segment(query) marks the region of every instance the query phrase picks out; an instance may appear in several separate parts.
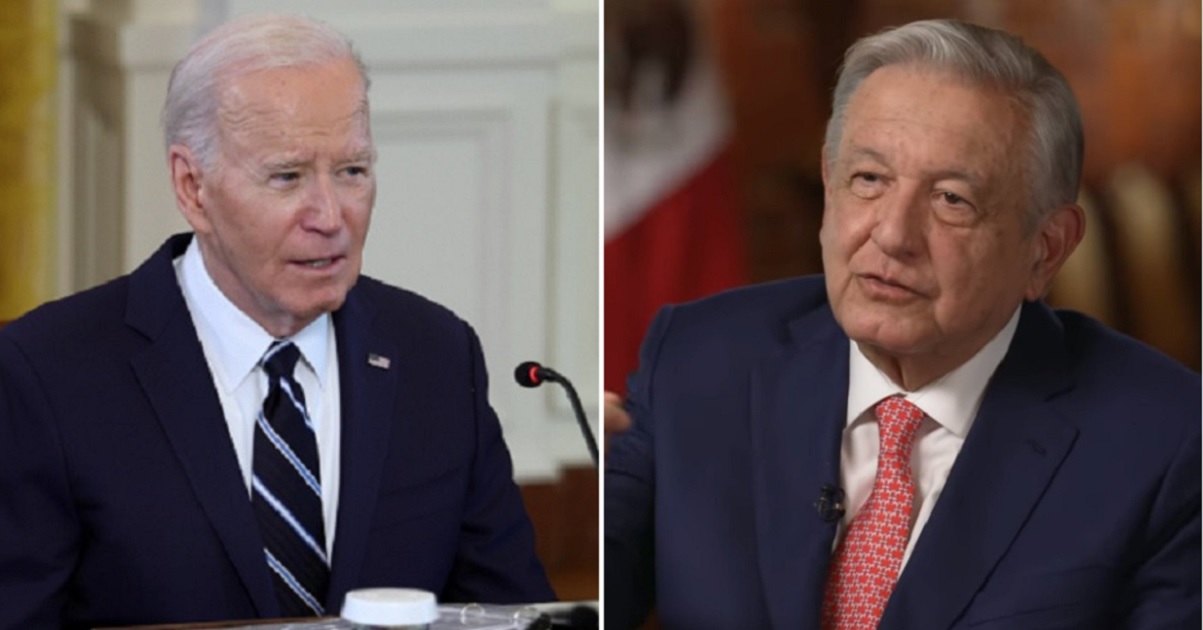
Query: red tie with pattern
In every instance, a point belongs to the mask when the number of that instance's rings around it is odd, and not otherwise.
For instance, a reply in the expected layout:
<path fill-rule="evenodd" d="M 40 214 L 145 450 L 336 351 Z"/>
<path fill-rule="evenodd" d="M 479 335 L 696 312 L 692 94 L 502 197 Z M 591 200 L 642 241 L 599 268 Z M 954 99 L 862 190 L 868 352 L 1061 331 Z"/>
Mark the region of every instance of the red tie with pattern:
<path fill-rule="evenodd" d="M 877 471 L 869 498 L 852 521 L 842 542 L 838 545 L 830 567 L 822 614 L 822 629 L 827 630 L 872 630 L 877 627 L 897 579 L 909 536 L 914 488 L 910 467 L 910 458 L 916 432 L 923 418 L 923 411 L 902 397 L 894 396 L 879 402 L 874 411 L 879 423 L 880 447 Z"/>

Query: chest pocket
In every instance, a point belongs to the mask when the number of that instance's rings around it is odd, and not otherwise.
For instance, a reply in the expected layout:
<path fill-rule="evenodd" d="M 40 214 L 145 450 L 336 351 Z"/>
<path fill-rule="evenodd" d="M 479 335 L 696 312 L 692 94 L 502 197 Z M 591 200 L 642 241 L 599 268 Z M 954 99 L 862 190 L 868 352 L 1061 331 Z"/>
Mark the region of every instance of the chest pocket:
<path fill-rule="evenodd" d="M 965 617 L 966 626 L 981 630 L 1011 628 L 1036 630 L 1042 628 L 1106 628 L 1107 613 L 1113 600 L 1115 581 L 1114 571 L 1107 567 L 1098 566 L 1051 572 L 1034 572 L 1012 573 L 991 578 L 983 590 L 976 595 Z"/>
<path fill-rule="evenodd" d="M 390 484 L 388 479 L 383 481 L 372 523 L 373 529 L 388 526 L 401 522 L 425 517 L 449 511 L 461 510 L 466 495 L 468 479 L 468 466 L 460 465 L 415 477 L 410 476 L 400 483 Z"/>

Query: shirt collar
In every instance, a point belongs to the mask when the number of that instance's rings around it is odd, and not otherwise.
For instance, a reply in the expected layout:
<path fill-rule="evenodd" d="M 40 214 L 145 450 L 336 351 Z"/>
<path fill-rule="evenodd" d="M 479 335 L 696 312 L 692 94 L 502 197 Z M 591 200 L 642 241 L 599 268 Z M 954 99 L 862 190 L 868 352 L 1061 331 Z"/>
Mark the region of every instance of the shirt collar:
<path fill-rule="evenodd" d="M 291 340 L 295 343 L 317 378 L 318 386 L 324 389 L 326 385 L 328 350 L 329 350 L 328 337 L 331 333 L 331 318 L 328 313 L 324 313 L 293 336 Z"/>
<path fill-rule="evenodd" d="M 193 316 L 196 326 L 203 329 L 213 355 L 212 359 L 229 379 L 225 386 L 229 390 L 235 389 L 255 369 L 263 355 L 275 339 L 258 324 L 230 301 L 215 284 L 205 268 L 198 242 L 195 236 L 181 259 L 180 278 L 184 290 L 196 307 Z M 327 338 L 331 321 L 329 314 L 323 314 L 291 338 L 316 376 L 319 386 L 324 387 L 328 354 Z"/>
<path fill-rule="evenodd" d="M 961 438 L 965 438 L 973 422 L 990 379 L 1007 352 L 1017 327 L 1020 311 L 1018 306 L 1009 321 L 988 343 L 966 362 L 939 379 L 915 391 L 907 392 L 896 384 L 865 357 L 855 342 L 850 343 L 848 408 L 846 421 L 849 425 L 884 398 L 901 394 L 939 424 Z"/>

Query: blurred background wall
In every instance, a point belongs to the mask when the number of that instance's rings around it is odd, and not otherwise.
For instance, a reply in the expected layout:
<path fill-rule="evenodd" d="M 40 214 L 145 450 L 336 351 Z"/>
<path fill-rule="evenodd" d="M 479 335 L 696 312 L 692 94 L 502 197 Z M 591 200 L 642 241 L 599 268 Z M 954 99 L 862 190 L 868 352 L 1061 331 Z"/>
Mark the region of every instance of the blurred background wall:
<path fill-rule="evenodd" d="M 737 281 L 707 272 L 704 262 L 716 255 L 727 259 L 734 240 L 742 282 L 755 282 L 822 271 L 817 236 L 823 208 L 818 158 L 836 70 L 847 47 L 858 38 L 889 26 L 924 18 L 953 17 L 1015 32 L 1046 55 L 1067 77 L 1080 102 L 1086 129 L 1086 158 L 1081 200 L 1088 213 L 1088 236 L 1060 274 L 1049 302 L 1081 310 L 1153 345 L 1197 371 L 1200 360 L 1200 0 L 706 0 L 606 0 L 606 28 L 606 387 L 616 389 L 634 364 L 635 346 L 654 310 L 641 277 L 612 275 L 611 248 L 645 225 L 611 219 L 633 210 L 613 207 L 608 193 L 625 171 L 608 165 L 644 159 L 693 135 L 712 133 L 713 121 L 695 115 L 688 86 L 699 75 L 714 74 L 726 129 L 694 167 L 644 201 L 643 212 L 669 198 L 686 198 L 694 216 L 723 217 L 737 227 L 717 239 L 686 218 L 671 233 L 696 245 L 687 253 L 666 254 L 682 246 L 658 244 L 659 256 L 672 256 L 688 290 L 667 297 L 686 300 Z M 619 310 L 627 295 L 636 295 L 636 312 Z M 727 159 L 726 174 L 713 175 L 714 163 Z M 725 197 L 702 191 L 716 186 L 731 189 Z M 689 22 L 693 39 L 682 37 L 682 19 Z M 611 133 L 627 138 L 625 145 L 610 143 Z M 697 279 L 702 274 L 715 278 L 709 287 Z M 654 267 L 665 263 L 650 257 L 644 264 Z M 643 274 L 665 284 L 656 271 Z M 723 208 L 712 207 L 716 198 L 725 199 Z M 611 330 L 637 330 L 622 337 Z M 654 118 L 663 124 L 640 124 Z"/>
<path fill-rule="evenodd" d="M 539 552 L 562 599 L 597 599 L 597 478 L 566 400 L 558 389 L 524 390 L 514 384 L 513 369 L 519 362 L 536 358 L 577 380 L 589 417 L 598 410 L 598 156 L 599 152 L 598 57 L 599 3 L 595 0 L 458 0 L 339 0 L 6 0 L 0 15 L 0 229 L 0 322 L 12 319 L 45 301 L 93 286 L 134 269 L 172 233 L 187 230 L 171 195 L 159 117 L 171 68 L 201 34 L 226 19 L 255 11 L 304 13 L 332 24 L 355 41 L 372 73 L 372 125 L 379 154 L 377 203 L 365 256 L 365 273 L 416 291 L 451 308 L 477 328 L 489 364 L 492 402 L 499 414 L 536 527 Z"/>

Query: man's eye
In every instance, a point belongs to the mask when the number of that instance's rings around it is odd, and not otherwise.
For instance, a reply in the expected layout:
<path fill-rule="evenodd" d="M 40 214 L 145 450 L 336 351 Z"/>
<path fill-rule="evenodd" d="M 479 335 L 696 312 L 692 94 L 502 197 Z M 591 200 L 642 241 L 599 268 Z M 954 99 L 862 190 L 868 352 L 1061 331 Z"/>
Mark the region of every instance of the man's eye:
<path fill-rule="evenodd" d="M 885 184 L 885 178 L 876 173 L 866 172 L 857 172 L 852 175 L 851 181 L 849 186 L 852 193 L 858 197 L 867 198 L 872 198 L 878 196 L 882 191 Z"/>
<path fill-rule="evenodd" d="M 273 183 L 284 184 L 291 183 L 299 180 L 299 173 L 294 171 L 290 171 L 286 172 L 273 173 L 270 178 Z"/>
<path fill-rule="evenodd" d="M 939 193 L 940 200 L 949 205 L 964 206 L 969 205 L 966 199 L 954 193 L 948 192 L 947 191 Z"/>
<path fill-rule="evenodd" d="M 351 176 L 356 177 L 362 177 L 367 175 L 369 171 L 367 167 L 361 166 L 350 166 L 345 169 L 345 173 Z"/>

